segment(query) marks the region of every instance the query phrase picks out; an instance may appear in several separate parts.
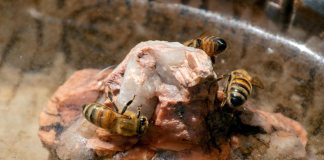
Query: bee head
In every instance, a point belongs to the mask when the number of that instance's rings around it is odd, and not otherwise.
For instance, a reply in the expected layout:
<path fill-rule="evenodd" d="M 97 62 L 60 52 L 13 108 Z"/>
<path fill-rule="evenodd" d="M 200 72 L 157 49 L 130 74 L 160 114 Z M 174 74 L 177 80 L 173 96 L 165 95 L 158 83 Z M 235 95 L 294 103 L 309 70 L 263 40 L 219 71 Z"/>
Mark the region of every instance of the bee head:
<path fill-rule="evenodd" d="M 227 45 L 225 40 L 223 39 L 218 38 L 219 39 L 216 39 L 217 44 L 218 42 L 218 52 L 222 52 L 226 50 L 227 49 Z"/>
<path fill-rule="evenodd" d="M 148 129 L 148 121 L 146 117 L 141 117 L 139 120 L 140 125 L 139 123 L 139 129 L 138 127 L 137 133 L 140 135 L 145 133 Z"/>
<path fill-rule="evenodd" d="M 195 48 L 199 48 L 202 44 L 202 40 L 198 39 L 196 39 L 196 44 Z"/>

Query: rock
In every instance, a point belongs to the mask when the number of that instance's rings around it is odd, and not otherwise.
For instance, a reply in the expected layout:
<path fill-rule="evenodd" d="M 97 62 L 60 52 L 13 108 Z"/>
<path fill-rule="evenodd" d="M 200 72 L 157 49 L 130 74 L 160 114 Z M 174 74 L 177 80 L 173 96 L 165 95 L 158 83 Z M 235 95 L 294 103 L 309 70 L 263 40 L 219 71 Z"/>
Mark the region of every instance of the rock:
<path fill-rule="evenodd" d="M 233 147 L 234 157 L 246 157 L 246 155 L 253 159 L 278 159 L 283 158 L 289 159 L 306 158 L 306 154 L 307 134 L 301 124 L 289 118 L 285 117 L 279 113 L 269 113 L 254 109 L 249 105 L 241 107 L 237 110 L 236 114 L 240 114 L 236 118 L 240 119 L 234 123 L 238 125 L 233 128 L 239 126 L 242 128 L 236 128 L 241 130 L 231 137 L 231 149 Z"/>
<path fill-rule="evenodd" d="M 141 114 L 150 119 L 154 112 L 155 106 L 168 105 L 164 102 L 175 104 L 178 102 L 189 102 L 189 88 L 196 86 L 200 83 L 204 83 L 209 78 L 214 79 L 215 77 L 209 57 L 203 51 L 192 48 L 185 47 L 181 44 L 176 42 L 170 43 L 155 41 L 150 41 L 138 44 L 128 55 L 125 59 L 115 70 L 112 74 L 108 76 L 108 80 L 106 88 L 107 93 L 110 87 L 117 97 L 118 95 L 117 106 L 121 111 L 126 103 L 134 97 L 134 94 L 136 96 L 132 104 L 128 107 L 128 111 L 137 112 L 137 107 L 141 105 Z M 107 106 L 112 105 L 108 99 L 105 103 Z M 205 88 L 203 95 L 201 96 L 207 96 L 207 91 Z M 156 98 L 159 98 L 158 103 Z"/>
<path fill-rule="evenodd" d="M 50 150 L 52 156 L 62 159 L 184 159 L 297 159 L 306 158 L 307 133 L 299 123 L 280 114 L 261 111 L 254 108 L 249 101 L 242 106 L 234 109 L 226 105 L 222 109 L 219 105 L 225 94 L 220 90 L 215 80 L 216 76 L 213 71 L 210 59 L 203 51 L 186 47 L 178 43 L 172 43 L 156 41 L 142 42 L 131 50 L 123 62 L 110 74 L 106 71 L 98 75 L 99 70 L 83 70 L 77 72 L 62 86 L 58 90 L 40 115 L 40 128 L 39 135 L 45 147 Z M 102 102 L 113 110 L 112 104 L 108 98 L 104 101 L 102 99 L 109 88 L 113 91 L 119 110 L 135 95 L 134 102 L 128 107 L 128 111 L 137 112 L 137 107 L 141 105 L 141 115 L 145 116 L 151 121 L 148 131 L 141 136 L 127 136 L 112 134 L 105 130 L 97 127 L 84 119 L 81 113 L 82 105 L 91 102 Z"/>
<path fill-rule="evenodd" d="M 114 156 L 115 159 L 128 160 L 148 159 L 152 159 L 155 154 L 155 151 L 149 148 L 148 146 L 144 145 L 137 145 L 132 148 L 124 153 L 122 152 L 120 152 L 115 155 Z"/>
<path fill-rule="evenodd" d="M 40 125 L 38 134 L 42 141 L 45 147 L 50 149 L 57 148 L 57 142 L 59 142 L 62 137 L 61 135 L 68 127 L 71 128 L 71 125 L 75 123 L 81 116 L 82 118 L 80 104 L 81 106 L 85 103 L 96 101 L 100 93 L 104 88 L 102 87 L 103 81 L 112 70 L 107 70 L 98 75 L 97 75 L 101 70 L 89 69 L 85 70 L 77 71 L 55 92 L 52 98 L 48 102 L 44 109 L 40 114 L 39 126 Z"/>
<path fill-rule="evenodd" d="M 92 125 L 86 122 L 81 118 L 78 120 L 68 128 L 57 138 L 57 142 L 53 142 L 55 143 L 51 149 L 55 148 L 56 156 L 60 159 L 91 159 L 96 156 L 91 150 L 92 149 L 88 147 L 87 148 L 86 143 L 91 134 L 92 135 L 95 130 Z"/>

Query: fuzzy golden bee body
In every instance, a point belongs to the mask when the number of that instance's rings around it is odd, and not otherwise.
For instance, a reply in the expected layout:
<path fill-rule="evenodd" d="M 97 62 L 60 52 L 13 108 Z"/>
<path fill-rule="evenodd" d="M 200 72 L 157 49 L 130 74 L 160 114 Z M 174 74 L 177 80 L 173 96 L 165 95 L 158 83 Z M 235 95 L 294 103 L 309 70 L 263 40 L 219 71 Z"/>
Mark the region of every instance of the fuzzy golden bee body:
<path fill-rule="evenodd" d="M 148 122 L 147 118 L 143 116 L 141 118 L 140 115 L 140 109 L 138 109 L 138 113 L 137 114 L 133 112 L 127 111 L 127 107 L 131 104 L 133 100 L 130 100 L 126 105 L 121 113 L 118 113 L 118 110 L 116 105 L 113 100 L 113 95 L 111 91 L 109 91 L 108 96 L 113 104 L 117 112 L 116 112 L 112 110 L 106 106 L 98 103 L 90 103 L 82 106 L 84 116 L 88 121 L 97 126 L 107 130 L 111 133 L 116 134 L 120 134 L 126 136 L 142 135 L 143 134 L 148 130 Z"/>
<path fill-rule="evenodd" d="M 213 63 L 214 65 L 215 61 L 214 56 L 224 52 L 227 48 L 227 44 L 225 40 L 218 37 L 217 36 L 219 35 L 219 31 L 215 29 L 216 30 L 213 30 L 207 31 L 203 33 L 195 39 L 193 39 L 184 43 L 185 46 L 192 47 L 205 51 L 208 56 L 210 56 Z"/>
<path fill-rule="evenodd" d="M 226 96 L 221 105 L 222 108 L 225 104 L 227 100 L 230 106 L 237 107 L 242 105 L 246 102 L 252 91 L 252 86 L 256 86 L 262 89 L 264 89 L 264 85 L 258 77 L 252 77 L 244 70 L 236 70 L 229 73 L 231 74 L 226 74 L 216 80 L 219 80 L 228 77 L 228 80 L 224 89 L 224 92 Z"/>

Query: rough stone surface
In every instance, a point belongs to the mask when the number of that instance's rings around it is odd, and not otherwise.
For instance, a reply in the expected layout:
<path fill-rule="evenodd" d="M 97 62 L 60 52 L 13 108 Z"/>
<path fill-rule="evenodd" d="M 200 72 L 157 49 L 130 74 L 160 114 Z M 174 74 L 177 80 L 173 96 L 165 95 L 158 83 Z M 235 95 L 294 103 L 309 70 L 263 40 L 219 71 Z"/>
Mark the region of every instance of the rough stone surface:
<path fill-rule="evenodd" d="M 169 43 L 157 41 L 149 41 L 147 42 L 142 42 L 132 49 L 125 59 L 108 77 L 106 92 L 108 92 L 109 88 L 118 96 L 117 102 L 117 106 L 121 111 L 126 103 L 134 97 L 134 94 L 136 96 L 133 102 L 128 108 L 128 110 L 137 113 L 137 106 L 141 106 L 141 115 L 146 116 L 149 120 L 155 111 L 155 106 L 163 108 L 170 103 L 176 104 L 178 102 L 188 103 L 190 99 L 202 98 L 203 99 L 207 96 L 208 92 L 205 86 L 198 85 L 210 80 L 216 79 L 209 57 L 203 51 L 188 47 L 184 47 L 182 44 L 174 42 L 173 43 Z M 108 98 L 105 105 L 111 105 L 111 104 Z M 192 94 L 191 92 L 197 92 Z M 159 100 L 157 103 L 157 97 Z"/>
<path fill-rule="evenodd" d="M 307 138 L 307 133 L 299 123 L 278 113 L 270 113 L 254 109 L 249 101 L 243 106 L 233 109 L 226 105 L 222 108 L 218 107 L 224 97 L 222 91 L 218 89 L 218 83 L 212 79 L 216 78 L 212 71 L 210 59 L 201 50 L 189 49 L 178 44 L 157 41 L 142 43 L 135 47 L 120 65 L 107 77 L 110 71 L 106 71 L 100 74 L 98 70 L 82 70 L 77 72 L 62 86 L 58 89 L 51 100 L 58 99 L 54 103 L 60 119 L 48 118 L 41 114 L 40 124 L 58 124 L 49 126 L 40 126 L 39 135 L 45 147 L 49 150 L 53 157 L 57 157 L 61 159 L 107 159 L 111 158 L 130 159 L 237 159 L 305 159 L 309 156 L 306 152 Z M 81 116 L 82 103 L 98 101 L 100 94 L 110 86 L 118 100 L 121 95 L 124 83 L 124 78 L 128 77 L 127 71 L 128 65 L 134 63 L 141 64 L 143 68 L 151 65 L 151 72 L 158 69 L 154 54 L 159 54 L 165 50 L 172 52 L 176 51 L 187 56 L 179 63 L 190 72 L 182 72 L 182 78 L 176 79 L 175 87 L 177 85 L 185 91 L 174 94 L 170 92 L 156 92 L 157 100 L 156 106 L 151 106 L 154 110 L 148 132 L 140 137 L 136 136 L 129 137 L 111 134 L 106 130 L 96 127 Z M 198 81 L 189 86 L 186 82 L 186 78 L 193 78 L 189 73 L 193 72 L 204 71 L 204 67 L 196 67 L 206 65 L 211 67 L 201 74 Z M 140 76 L 143 81 L 136 81 L 138 77 L 133 79 L 137 84 L 146 84 L 147 71 Z M 165 81 L 155 86 L 157 91 L 163 90 L 166 85 L 172 86 Z M 159 74 L 165 78 L 169 76 L 177 77 L 177 71 L 172 74 Z M 95 96 L 88 98 L 82 95 L 94 92 Z M 112 107 L 108 99 L 104 102 L 108 107 Z M 195 65 L 182 65 L 194 62 L 198 63 Z M 151 94 L 148 92 L 138 92 L 137 94 Z M 54 98 L 66 94 L 65 98 Z M 136 61 L 131 61 L 134 55 Z M 145 55 L 143 51 L 150 52 Z M 177 96 L 186 98 L 173 98 Z M 191 61 L 193 55 L 195 61 Z M 73 98 L 71 102 L 68 97 Z M 165 54 L 161 56 L 169 56 Z M 79 100 L 74 97 L 79 97 Z"/>
<path fill-rule="evenodd" d="M 86 103 L 96 101 L 100 95 L 100 91 L 104 91 L 103 81 L 112 70 L 106 70 L 100 73 L 100 70 L 90 69 L 77 71 L 59 88 L 48 102 L 39 116 L 39 128 L 38 135 L 41 139 L 45 148 L 47 148 L 50 152 L 51 156 L 57 157 L 61 159 L 66 159 L 72 155 L 75 159 L 82 158 L 93 156 L 90 152 L 90 148 L 85 147 L 85 143 L 90 136 L 86 136 L 89 134 L 93 135 L 96 129 L 91 129 L 92 125 L 86 123 L 84 127 L 81 119 L 82 115 L 80 106 Z M 70 153 L 66 153 L 66 149 L 70 151 Z"/>

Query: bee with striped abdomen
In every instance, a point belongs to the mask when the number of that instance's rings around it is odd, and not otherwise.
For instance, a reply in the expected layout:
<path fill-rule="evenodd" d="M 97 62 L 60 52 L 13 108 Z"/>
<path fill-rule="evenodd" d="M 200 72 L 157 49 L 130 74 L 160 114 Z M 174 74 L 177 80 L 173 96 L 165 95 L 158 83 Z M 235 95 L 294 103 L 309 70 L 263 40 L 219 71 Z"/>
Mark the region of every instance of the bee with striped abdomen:
<path fill-rule="evenodd" d="M 224 52 L 228 48 L 227 44 L 225 40 L 218 37 L 216 37 L 220 34 L 219 30 L 215 29 L 213 30 L 207 31 L 203 33 L 195 39 L 193 39 L 184 43 L 185 46 L 192 47 L 205 51 L 208 56 L 210 56 L 213 63 L 213 64 L 215 63 L 215 59 L 214 56 Z"/>
<path fill-rule="evenodd" d="M 221 105 L 222 108 L 225 104 L 227 100 L 230 106 L 237 107 L 242 105 L 246 102 L 252 91 L 252 86 L 256 86 L 262 89 L 264 89 L 264 85 L 258 77 L 252 77 L 244 70 L 236 70 L 229 73 L 231 74 L 226 74 L 216 80 L 218 81 L 224 78 L 228 77 L 228 80 L 224 89 L 224 92 L 226 96 L 223 101 Z"/>
<path fill-rule="evenodd" d="M 147 118 L 143 116 L 141 118 L 140 115 L 140 109 L 138 106 L 138 110 L 137 114 L 133 112 L 127 111 L 127 107 L 132 103 L 135 97 L 126 104 L 121 113 L 118 112 L 118 109 L 116 105 L 113 100 L 113 94 L 110 89 L 108 92 L 108 96 L 113 105 L 117 112 L 114 111 L 104 105 L 97 103 L 90 103 L 83 106 L 83 114 L 86 119 L 90 122 L 97 126 L 107 130 L 111 133 L 121 134 L 125 136 L 129 136 L 138 135 L 144 134 L 148 129 L 148 122 Z"/>

